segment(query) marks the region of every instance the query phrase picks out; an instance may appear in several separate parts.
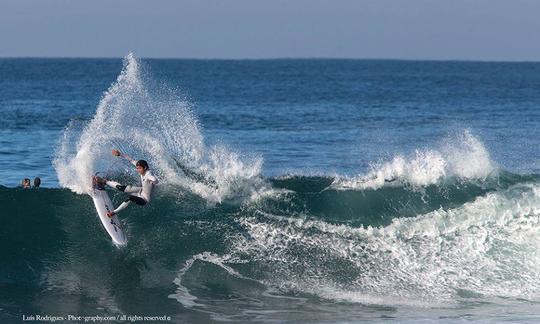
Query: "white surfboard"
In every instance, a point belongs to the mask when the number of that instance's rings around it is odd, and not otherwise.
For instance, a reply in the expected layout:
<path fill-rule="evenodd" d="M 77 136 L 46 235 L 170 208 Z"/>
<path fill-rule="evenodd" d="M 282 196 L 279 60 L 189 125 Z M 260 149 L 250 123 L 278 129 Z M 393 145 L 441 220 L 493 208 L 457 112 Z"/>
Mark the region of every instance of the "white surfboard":
<path fill-rule="evenodd" d="M 114 243 L 118 245 L 122 246 L 127 244 L 127 239 L 122 229 L 121 224 L 117 216 L 110 217 L 106 216 L 108 211 L 113 211 L 114 209 L 113 205 L 110 198 L 105 190 L 96 187 L 91 190 L 90 195 L 92 198 L 98 214 L 101 221 L 108 234 L 110 235 Z"/>

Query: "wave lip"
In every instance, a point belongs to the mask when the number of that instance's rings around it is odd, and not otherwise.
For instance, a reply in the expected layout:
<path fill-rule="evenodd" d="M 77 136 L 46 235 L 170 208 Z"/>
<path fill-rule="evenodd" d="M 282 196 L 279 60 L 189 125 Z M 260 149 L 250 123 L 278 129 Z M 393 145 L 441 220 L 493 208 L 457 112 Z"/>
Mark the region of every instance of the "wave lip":
<path fill-rule="evenodd" d="M 497 173 L 497 169 L 492 161 L 486 148 L 470 131 L 467 130 L 453 138 L 448 138 L 440 148 L 434 149 L 416 150 L 412 156 L 408 157 L 397 155 L 390 161 L 372 164 L 371 169 L 368 173 L 350 178 L 337 178 L 332 187 L 336 189 L 376 189 L 386 186 L 407 185 L 418 188 L 440 183 L 454 179 L 460 181 L 483 180 Z"/>

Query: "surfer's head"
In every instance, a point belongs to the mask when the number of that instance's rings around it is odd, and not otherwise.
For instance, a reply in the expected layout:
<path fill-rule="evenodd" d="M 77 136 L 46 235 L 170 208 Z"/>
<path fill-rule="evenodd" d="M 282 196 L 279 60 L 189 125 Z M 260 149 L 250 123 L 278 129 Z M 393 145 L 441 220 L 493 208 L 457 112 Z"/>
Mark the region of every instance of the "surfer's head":
<path fill-rule="evenodd" d="M 139 160 L 136 162 L 136 166 L 137 172 L 141 174 L 142 176 L 149 168 L 149 167 L 148 163 L 144 160 Z"/>
<path fill-rule="evenodd" d="M 30 188 L 30 180 L 29 178 L 25 178 L 23 179 L 21 184 L 23 188 L 28 189 L 26 188 Z"/>

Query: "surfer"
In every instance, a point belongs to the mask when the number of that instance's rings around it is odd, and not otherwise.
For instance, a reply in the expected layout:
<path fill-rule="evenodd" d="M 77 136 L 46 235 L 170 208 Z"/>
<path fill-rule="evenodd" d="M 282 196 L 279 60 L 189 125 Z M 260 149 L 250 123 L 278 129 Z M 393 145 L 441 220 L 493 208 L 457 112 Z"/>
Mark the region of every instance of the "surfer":
<path fill-rule="evenodd" d="M 114 149 L 111 153 L 115 156 L 124 158 L 131 162 L 135 166 L 137 171 L 140 175 L 141 181 L 141 186 L 123 185 L 115 181 L 103 179 L 99 177 L 95 177 L 95 181 L 99 184 L 103 185 L 104 183 L 111 187 L 123 192 L 130 194 L 127 199 L 114 210 L 107 213 L 107 217 L 112 217 L 120 211 L 126 208 L 131 201 L 138 205 L 143 206 L 150 202 L 151 197 L 154 186 L 158 184 L 158 180 L 150 171 L 148 163 L 144 160 L 140 160 L 136 161 L 126 154 L 122 154 L 119 150 Z"/>

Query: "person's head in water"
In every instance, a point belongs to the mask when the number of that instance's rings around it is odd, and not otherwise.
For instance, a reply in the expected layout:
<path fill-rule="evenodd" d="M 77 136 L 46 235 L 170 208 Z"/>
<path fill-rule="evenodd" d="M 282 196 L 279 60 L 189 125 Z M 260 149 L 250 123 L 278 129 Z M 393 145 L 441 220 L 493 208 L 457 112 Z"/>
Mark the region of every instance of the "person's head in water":
<path fill-rule="evenodd" d="M 34 184 L 34 188 L 39 188 L 41 184 L 41 179 L 38 177 L 36 177 L 33 182 Z"/>
<path fill-rule="evenodd" d="M 138 160 L 136 163 L 136 168 L 138 173 L 142 175 L 144 175 L 149 168 L 149 167 L 148 163 L 144 160 Z"/>
<path fill-rule="evenodd" d="M 21 186 L 22 184 L 22 188 L 26 189 L 30 188 L 31 185 L 30 180 L 29 178 L 24 178 L 22 181 Z"/>

